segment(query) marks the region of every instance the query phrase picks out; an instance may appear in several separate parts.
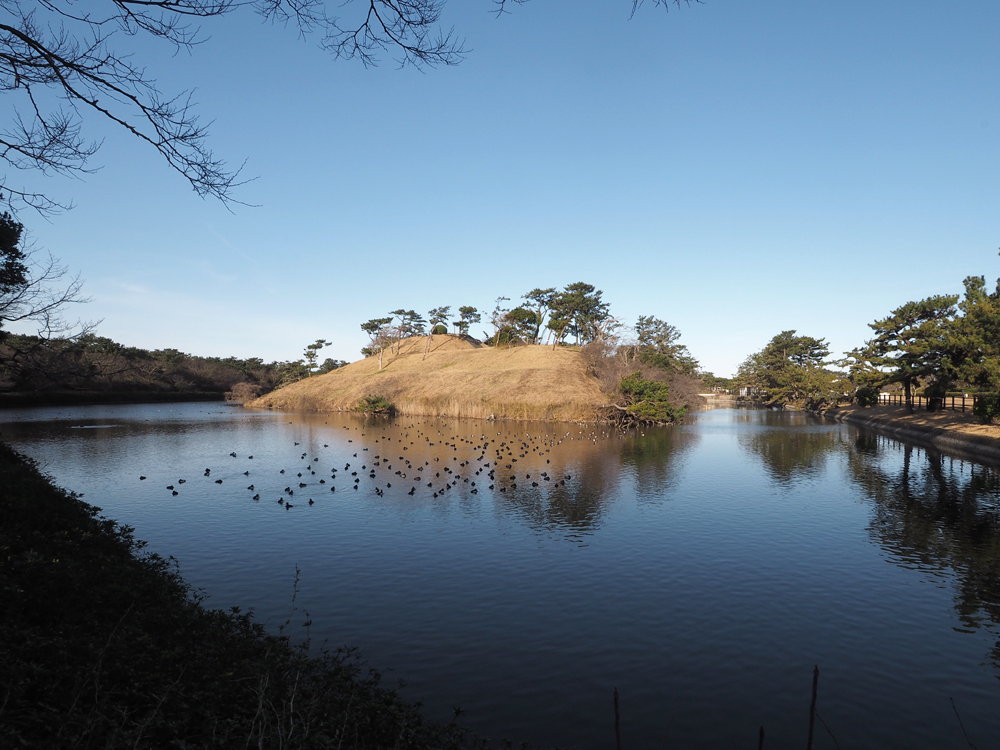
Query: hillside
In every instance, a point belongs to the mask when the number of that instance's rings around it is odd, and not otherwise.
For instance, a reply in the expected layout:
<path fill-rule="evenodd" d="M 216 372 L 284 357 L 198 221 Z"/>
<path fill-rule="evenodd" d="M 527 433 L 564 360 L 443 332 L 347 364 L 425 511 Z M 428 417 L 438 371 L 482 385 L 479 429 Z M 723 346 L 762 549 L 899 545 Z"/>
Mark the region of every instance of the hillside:
<path fill-rule="evenodd" d="M 385 351 L 381 373 L 376 357 L 368 357 L 324 375 L 308 378 L 267 394 L 247 405 L 251 407 L 326 412 L 351 410 L 366 395 L 379 395 L 387 399 L 403 414 L 481 418 L 544 419 L 567 421 L 592 419 L 595 406 L 607 403 L 596 378 L 589 374 L 578 351 L 537 345 L 492 348 L 470 339 L 451 335 L 434 335 L 425 359 L 426 338 L 418 337 L 404 341 L 398 354 Z"/>

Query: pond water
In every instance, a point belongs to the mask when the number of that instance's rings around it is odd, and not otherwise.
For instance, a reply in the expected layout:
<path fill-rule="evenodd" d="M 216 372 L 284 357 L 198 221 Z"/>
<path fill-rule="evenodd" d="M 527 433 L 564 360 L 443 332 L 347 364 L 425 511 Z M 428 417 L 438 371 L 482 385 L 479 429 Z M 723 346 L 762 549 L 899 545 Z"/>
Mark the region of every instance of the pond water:
<path fill-rule="evenodd" d="M 308 613 L 312 641 L 356 646 L 390 684 L 405 680 L 404 696 L 424 701 L 430 716 L 446 719 L 461 705 L 464 723 L 480 734 L 546 746 L 609 747 L 614 743 L 613 689 L 620 691 L 623 747 L 753 748 L 763 724 L 767 747 L 805 746 L 813 667 L 820 666 L 815 747 L 944 748 L 997 747 L 1000 731 L 1000 475 L 998 470 L 802 414 L 739 410 L 704 411 L 682 426 L 625 433 L 579 425 L 410 418 L 365 423 L 351 415 L 285 414 L 197 404 L 8 410 L 0 414 L 0 438 L 36 459 L 57 481 L 137 532 L 153 552 L 176 557 L 187 581 L 207 593 L 209 606 L 251 608 L 274 630 L 286 622 L 300 636 Z"/>

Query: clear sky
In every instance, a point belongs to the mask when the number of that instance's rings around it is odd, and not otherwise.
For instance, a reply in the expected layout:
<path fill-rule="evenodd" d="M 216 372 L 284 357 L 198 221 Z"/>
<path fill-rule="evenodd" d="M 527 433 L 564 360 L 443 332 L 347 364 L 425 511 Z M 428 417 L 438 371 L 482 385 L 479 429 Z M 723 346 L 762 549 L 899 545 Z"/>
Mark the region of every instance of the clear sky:
<path fill-rule="evenodd" d="M 80 274 L 93 301 L 76 312 L 103 321 L 98 332 L 126 344 L 206 355 L 296 359 L 315 338 L 334 342 L 320 355 L 355 361 L 366 339 L 359 324 L 393 309 L 472 305 L 487 311 L 500 294 L 515 299 L 531 289 L 585 281 L 596 285 L 626 325 L 652 314 L 674 324 L 704 369 L 730 376 L 744 358 L 785 328 L 828 339 L 835 354 L 863 343 L 870 322 L 908 300 L 961 291 L 965 275 L 1000 276 L 1000 4 L 996 0 L 840 2 L 714 0 L 665 12 L 649 3 L 630 20 L 631 0 L 533 0 L 496 19 L 487 0 L 450 0 L 442 18 L 472 50 L 459 66 L 421 71 L 333 60 L 290 29 L 263 24 L 249 12 L 202 24 L 211 39 L 188 55 L 146 41 L 136 54 L 166 93 L 193 88 L 217 154 L 256 178 L 236 194 L 253 209 L 201 199 L 147 147 L 93 120 L 88 134 L 106 140 L 95 161 L 104 168 L 82 180 L 47 179 L 43 186 L 56 198 L 72 198 L 76 208 L 47 222 L 26 211 L 20 216 L 38 243 Z"/>

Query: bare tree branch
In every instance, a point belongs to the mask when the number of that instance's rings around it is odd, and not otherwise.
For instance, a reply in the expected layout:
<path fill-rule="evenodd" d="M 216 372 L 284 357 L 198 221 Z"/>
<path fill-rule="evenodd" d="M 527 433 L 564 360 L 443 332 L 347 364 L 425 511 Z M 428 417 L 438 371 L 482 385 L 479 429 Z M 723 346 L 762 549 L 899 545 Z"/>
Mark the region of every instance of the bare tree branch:
<path fill-rule="evenodd" d="M 178 49 L 190 49 L 201 42 L 197 21 L 249 8 L 268 21 L 297 26 L 300 37 L 316 36 L 319 46 L 337 58 L 356 59 L 366 66 L 378 64 L 381 54 L 391 53 L 399 64 L 419 67 L 458 64 L 467 53 L 464 42 L 439 23 L 445 0 L 342 0 L 339 8 L 347 17 L 328 17 L 326 0 L 90 0 L 0 0 L 0 92 L 7 94 L 9 118 L 0 128 L 0 160 L 13 170 L 39 170 L 42 174 L 83 175 L 94 169 L 88 165 L 102 143 L 85 138 L 82 127 L 87 114 L 108 120 L 158 151 L 170 168 L 182 175 L 199 195 L 216 197 L 226 205 L 238 203 L 233 191 L 245 182 L 240 169 L 230 169 L 207 145 L 208 129 L 197 117 L 190 90 L 167 96 L 160 91 L 154 78 L 118 46 L 124 37 L 141 35 L 158 39 Z M 69 206 L 11 181 L 10 176 L 0 174 L 0 195 L 12 211 L 27 206 L 45 215 Z M 491 0 L 497 16 L 507 11 L 508 5 L 526 0 Z M 696 2 L 701 0 L 651 0 L 657 6 Z M 633 15 L 645 0 L 633 0 Z"/>
<path fill-rule="evenodd" d="M 682 3 L 689 6 L 693 2 L 697 4 L 702 4 L 704 0 L 652 0 L 654 6 L 661 7 L 668 12 L 671 1 L 675 6 L 680 7 Z M 633 0 L 630 18 L 633 17 L 640 7 L 644 4 L 645 0 Z"/>
<path fill-rule="evenodd" d="M 48 340 L 56 337 L 71 338 L 91 331 L 95 324 L 82 324 L 79 320 L 69 323 L 61 315 L 68 305 L 90 302 L 82 296 L 83 281 L 78 276 L 68 277 L 68 269 L 50 254 L 40 258 L 36 248 L 22 243 L 23 226 L 6 213 L 0 216 L 0 337 L 4 336 L 4 328 L 12 323 L 33 322 L 37 328 L 36 334 L 39 338 Z"/>

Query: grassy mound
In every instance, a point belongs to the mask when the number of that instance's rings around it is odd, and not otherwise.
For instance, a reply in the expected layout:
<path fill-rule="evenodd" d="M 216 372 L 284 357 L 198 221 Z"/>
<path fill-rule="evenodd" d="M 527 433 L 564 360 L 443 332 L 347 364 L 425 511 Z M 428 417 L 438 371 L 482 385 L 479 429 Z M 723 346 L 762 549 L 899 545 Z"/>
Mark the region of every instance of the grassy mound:
<path fill-rule="evenodd" d="M 477 418 L 540 419 L 562 421 L 593 420 L 596 409 L 609 401 L 577 350 L 544 346 L 487 347 L 469 338 L 450 335 L 406 339 L 397 350 L 384 352 L 381 372 L 377 357 L 368 357 L 327 374 L 302 380 L 251 402 L 250 407 L 305 411 L 350 411 L 366 396 L 377 395 L 389 400 L 400 414 Z"/>
<path fill-rule="evenodd" d="M 426 722 L 419 710 L 379 684 L 379 677 L 344 652 L 311 654 L 282 637 L 269 634 L 247 614 L 204 609 L 168 560 L 144 553 L 130 530 L 98 516 L 98 510 L 55 486 L 28 461 L 0 444 L 0 747 L 50 748 L 216 747 L 221 748 L 457 748 L 477 744 L 457 725 Z"/>

